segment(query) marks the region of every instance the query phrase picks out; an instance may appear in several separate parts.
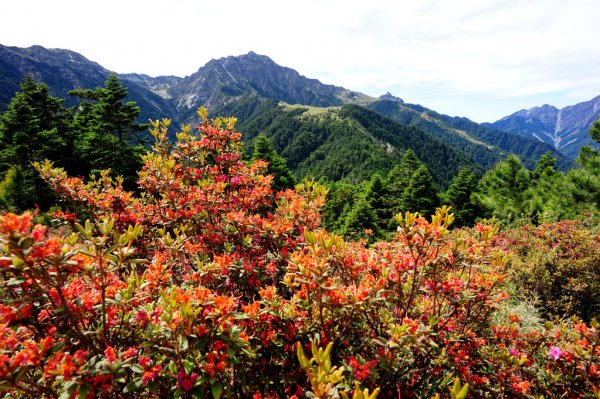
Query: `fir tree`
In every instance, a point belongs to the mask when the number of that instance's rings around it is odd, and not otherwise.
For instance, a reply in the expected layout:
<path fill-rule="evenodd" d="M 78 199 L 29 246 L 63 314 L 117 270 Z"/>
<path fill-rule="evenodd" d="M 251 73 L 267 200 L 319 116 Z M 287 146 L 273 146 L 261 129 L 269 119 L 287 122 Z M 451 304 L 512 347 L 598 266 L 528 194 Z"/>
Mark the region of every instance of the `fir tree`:
<path fill-rule="evenodd" d="M 388 174 L 386 180 L 387 193 L 386 198 L 387 207 L 390 209 L 392 214 L 402 212 L 407 210 L 402 208 L 402 197 L 404 192 L 409 185 L 412 177 L 414 173 L 422 164 L 418 159 L 413 151 L 409 149 L 404 152 L 401 162 L 393 167 Z"/>
<path fill-rule="evenodd" d="M 69 173 L 78 173 L 77 160 L 74 153 L 74 132 L 71 125 L 71 114 L 63 105 L 63 100 L 50 95 L 47 84 L 37 82 L 28 75 L 20 85 L 22 91 L 15 94 L 8 107 L 7 111 L 0 116 L 0 175 L 5 175 L 10 168 L 20 168 L 23 199 L 18 201 L 18 210 L 39 206 L 45 211 L 54 201 L 54 196 L 32 167 L 31 162 L 49 159 L 55 162 L 57 166 L 65 167 Z"/>
<path fill-rule="evenodd" d="M 524 217 L 528 220 L 531 215 L 526 211 L 528 207 L 527 203 L 531 196 L 531 176 L 529 171 L 523 167 L 519 158 L 514 155 L 510 155 L 506 160 L 498 163 L 495 168 L 487 172 L 480 181 L 478 194 L 476 195 L 478 203 L 483 209 L 487 216 L 496 216 L 503 224 L 508 224 L 516 220 Z"/>
<path fill-rule="evenodd" d="M 78 97 L 81 103 L 75 116 L 75 124 L 78 129 L 83 132 L 83 137 L 78 144 L 78 151 L 85 156 L 86 162 L 84 166 L 86 170 L 84 174 L 93 173 L 103 169 L 111 169 L 113 175 L 119 175 L 124 177 L 124 186 L 128 189 L 135 189 L 137 177 L 136 171 L 141 167 L 141 155 L 144 151 L 143 147 L 139 145 L 139 133 L 147 128 L 147 125 L 139 124 L 135 122 L 140 113 L 140 109 L 132 102 L 125 103 L 124 100 L 127 96 L 127 91 L 115 75 L 110 75 L 105 82 L 105 86 L 94 89 L 81 89 L 72 91 L 68 94 Z"/>
<path fill-rule="evenodd" d="M 407 211 L 418 212 L 424 216 L 428 216 L 434 213 L 439 203 L 437 193 L 432 178 L 425 165 L 420 165 L 414 172 L 411 177 L 409 185 L 404 191 L 402 197 L 402 208 Z"/>
<path fill-rule="evenodd" d="M 369 203 L 366 198 L 361 198 L 347 215 L 344 222 L 343 233 L 344 235 L 356 238 L 372 240 L 381 235 L 377 221 L 377 215 L 375 211 Z"/>
<path fill-rule="evenodd" d="M 344 234 L 343 230 L 346 217 L 351 210 L 361 194 L 359 187 L 344 180 L 328 184 L 328 189 L 327 200 L 322 210 L 322 215 L 323 225 L 329 231 L 339 234 Z"/>
<path fill-rule="evenodd" d="M 252 160 L 262 160 L 268 162 L 267 173 L 269 175 L 273 175 L 272 188 L 277 191 L 294 188 L 295 184 L 295 179 L 290 169 L 287 167 L 286 162 L 274 149 L 269 139 L 264 134 L 260 134 L 256 139 L 254 143 L 254 148 Z"/>
<path fill-rule="evenodd" d="M 445 203 L 452 206 L 452 210 L 455 216 L 455 226 L 459 227 L 472 224 L 475 220 L 477 213 L 477 207 L 476 203 L 472 198 L 473 193 L 477 190 L 477 179 L 474 173 L 467 168 L 461 167 L 452 182 L 445 195 Z"/>

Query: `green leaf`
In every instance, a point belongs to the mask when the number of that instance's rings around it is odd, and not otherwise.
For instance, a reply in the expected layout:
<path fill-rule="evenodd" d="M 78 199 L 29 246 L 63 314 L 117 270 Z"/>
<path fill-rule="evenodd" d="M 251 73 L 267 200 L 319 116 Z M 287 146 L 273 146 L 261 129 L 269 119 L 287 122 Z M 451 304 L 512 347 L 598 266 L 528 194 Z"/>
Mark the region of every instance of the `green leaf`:
<path fill-rule="evenodd" d="M 77 387 L 77 386 L 74 380 L 69 382 L 65 385 L 65 389 L 59 398 L 60 399 L 70 399 L 73 395 Z"/>
<path fill-rule="evenodd" d="M 12 287 L 10 286 L 16 286 L 20 285 L 26 281 L 26 278 L 22 277 L 15 277 L 17 278 L 13 278 L 9 279 L 6 283 L 6 286 Z"/>
<path fill-rule="evenodd" d="M 218 382 L 216 382 L 212 384 L 211 388 L 211 392 L 214 398 L 215 399 L 220 399 L 221 395 L 222 395 L 223 389 L 222 385 Z"/>
<path fill-rule="evenodd" d="M 91 385 L 87 384 L 84 385 L 79 387 L 77 398 L 80 399 L 86 399 L 89 394 L 91 389 Z"/>
<path fill-rule="evenodd" d="M 183 363 L 186 374 L 189 375 L 194 371 L 196 365 L 195 362 L 194 362 L 189 359 L 185 359 Z"/>
<path fill-rule="evenodd" d="M 136 377 L 127 384 L 123 391 L 123 393 L 129 393 L 138 390 L 142 385 L 142 377 Z"/>
<path fill-rule="evenodd" d="M 136 364 L 132 364 L 130 367 L 131 370 L 135 373 L 142 374 L 144 371 L 142 367 L 140 365 Z"/>

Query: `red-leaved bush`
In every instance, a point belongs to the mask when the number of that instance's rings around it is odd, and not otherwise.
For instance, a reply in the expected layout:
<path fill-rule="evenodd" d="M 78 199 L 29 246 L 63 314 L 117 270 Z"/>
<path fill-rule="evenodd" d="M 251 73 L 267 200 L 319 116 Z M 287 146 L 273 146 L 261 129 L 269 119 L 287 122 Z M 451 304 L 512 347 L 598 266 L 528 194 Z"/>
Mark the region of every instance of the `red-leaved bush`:
<path fill-rule="evenodd" d="M 70 177 L 49 163 L 36 165 L 41 175 L 70 207 L 59 215 L 64 225 L 52 228 L 32 224 L 32 214 L 0 216 L 0 393 L 7 397 L 113 398 L 142 397 L 254 398 L 315 397 L 395 398 L 462 397 L 468 386 L 469 397 L 593 397 L 598 395 L 600 342 L 597 326 L 575 322 L 552 325 L 538 331 L 521 329 L 517 315 L 498 325 L 492 323 L 494 313 L 508 295 L 502 287 L 507 256 L 490 245 L 497 226 L 481 224 L 470 230 L 447 230 L 453 218 L 446 207 L 439 210 L 430 222 L 415 214 L 398 215 L 399 230 L 393 240 L 367 247 L 364 242 L 349 242 L 320 228 L 320 214 L 326 192 L 319 184 L 307 182 L 290 191 L 273 194 L 263 161 L 247 165 L 240 160 L 240 135 L 233 131 L 234 119 L 207 120 L 203 111 L 204 122 L 196 134 L 184 127 L 172 149 L 166 139 L 168 121 L 153 123 L 154 149 L 144 157 L 145 165 L 139 176 L 140 194 L 127 193 L 107 172 L 89 182 Z M 302 350 L 312 347 L 313 357 L 310 361 Z"/>

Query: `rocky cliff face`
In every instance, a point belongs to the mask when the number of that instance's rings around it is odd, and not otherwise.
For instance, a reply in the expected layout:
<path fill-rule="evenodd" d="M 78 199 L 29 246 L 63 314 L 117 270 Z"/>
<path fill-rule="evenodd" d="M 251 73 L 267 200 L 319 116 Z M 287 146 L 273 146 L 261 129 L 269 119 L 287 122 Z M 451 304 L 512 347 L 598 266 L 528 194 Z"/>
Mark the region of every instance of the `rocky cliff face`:
<path fill-rule="evenodd" d="M 268 57 L 251 52 L 242 56 L 213 59 L 195 73 L 183 79 L 168 90 L 170 96 L 177 99 L 178 108 L 190 108 L 195 109 L 198 105 L 202 104 L 210 110 L 221 106 L 231 98 L 252 92 L 261 96 L 293 104 L 299 104 L 321 106 L 341 105 L 342 101 L 337 97 L 347 91 L 343 88 L 324 84 L 315 79 L 306 78 L 292 69 L 280 66 Z"/>
<path fill-rule="evenodd" d="M 546 142 L 565 155 L 571 158 L 575 158 L 582 146 L 586 145 L 600 146 L 592 140 L 588 132 L 589 128 L 596 119 L 600 118 L 600 95 L 594 99 L 561 109 L 548 105 L 519 111 L 486 126 L 503 131 L 514 133 Z"/>

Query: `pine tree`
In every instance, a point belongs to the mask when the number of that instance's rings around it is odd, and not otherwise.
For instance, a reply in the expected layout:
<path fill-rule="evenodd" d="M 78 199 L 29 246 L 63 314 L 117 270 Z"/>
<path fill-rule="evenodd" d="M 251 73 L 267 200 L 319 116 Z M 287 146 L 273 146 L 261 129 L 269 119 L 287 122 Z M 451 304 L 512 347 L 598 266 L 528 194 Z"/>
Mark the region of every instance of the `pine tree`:
<path fill-rule="evenodd" d="M 31 162 L 49 159 L 55 162 L 57 166 L 65 167 L 68 172 L 76 174 L 78 162 L 74 149 L 75 136 L 71 124 L 71 116 L 69 110 L 63 106 L 63 100 L 50 95 L 47 85 L 37 82 L 28 75 L 20 85 L 22 91 L 15 94 L 8 107 L 7 111 L 0 116 L 0 175 L 4 175 L 12 168 L 19 168 L 22 172 L 22 186 L 23 201 L 18 201 L 18 211 L 38 205 L 45 211 L 54 201 L 54 196 L 32 167 Z"/>
<path fill-rule="evenodd" d="M 263 160 L 268 162 L 267 173 L 269 175 L 273 175 L 272 188 L 277 191 L 294 188 L 295 184 L 295 179 L 290 169 L 287 167 L 286 162 L 274 149 L 269 139 L 263 134 L 261 134 L 255 139 L 252 160 Z"/>
<path fill-rule="evenodd" d="M 428 216 L 434 213 L 436 208 L 439 204 L 439 200 L 437 194 L 432 178 L 425 165 L 420 165 L 414 172 L 411 177 L 409 185 L 404 191 L 402 197 L 402 208 L 407 211 L 418 212 L 424 216 Z"/>
<path fill-rule="evenodd" d="M 556 166 L 557 168 L 557 160 L 549 151 L 540 157 L 537 161 L 535 170 L 533 172 L 533 179 L 537 180 L 541 178 L 545 175 L 552 175 L 557 173 Z"/>
<path fill-rule="evenodd" d="M 569 172 L 568 179 L 572 184 L 572 194 L 579 207 L 585 210 L 598 214 L 600 210 L 600 151 L 588 146 L 583 146 L 577 159 L 577 167 Z"/>
<path fill-rule="evenodd" d="M 590 129 L 590 134 L 593 139 L 594 140 L 600 143 L 600 118 L 593 123 L 593 124 Z"/>
<path fill-rule="evenodd" d="M 477 189 L 477 179 L 474 173 L 467 168 L 461 167 L 452 182 L 445 195 L 445 204 L 452 206 L 452 211 L 455 216 L 455 226 L 459 227 L 461 226 L 470 225 L 474 222 L 478 212 L 476 202 L 472 199 L 472 195 Z"/>

